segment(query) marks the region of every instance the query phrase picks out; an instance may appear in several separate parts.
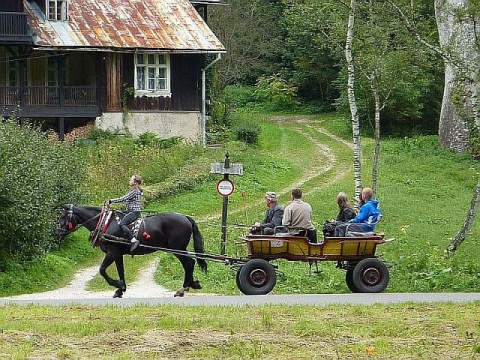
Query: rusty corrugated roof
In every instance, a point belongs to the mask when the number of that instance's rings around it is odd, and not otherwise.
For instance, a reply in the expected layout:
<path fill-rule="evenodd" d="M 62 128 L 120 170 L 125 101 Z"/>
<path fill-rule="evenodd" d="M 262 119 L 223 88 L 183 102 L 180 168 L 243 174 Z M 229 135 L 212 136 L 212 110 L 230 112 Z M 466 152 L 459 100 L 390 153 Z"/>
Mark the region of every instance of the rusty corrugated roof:
<path fill-rule="evenodd" d="M 72 49 L 78 48 L 89 49 L 110 49 L 115 50 L 126 49 L 130 50 L 143 49 L 168 50 L 178 52 L 224 52 L 225 48 L 188 0 L 69 0 L 68 11 L 68 21 L 44 21 L 44 15 L 34 2 L 25 1 L 26 10 L 29 14 L 29 22 L 36 35 L 35 46 L 48 48 L 57 47 Z"/>

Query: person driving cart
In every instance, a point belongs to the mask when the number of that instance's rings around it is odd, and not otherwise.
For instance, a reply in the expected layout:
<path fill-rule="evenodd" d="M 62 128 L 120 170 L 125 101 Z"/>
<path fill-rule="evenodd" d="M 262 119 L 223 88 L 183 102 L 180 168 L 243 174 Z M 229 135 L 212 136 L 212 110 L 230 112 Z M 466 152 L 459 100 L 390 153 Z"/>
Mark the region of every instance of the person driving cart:
<path fill-rule="evenodd" d="M 277 194 L 274 192 L 267 192 L 264 197 L 267 208 L 268 208 L 265 215 L 265 219 L 261 222 L 257 222 L 250 228 L 251 234 L 258 234 L 273 235 L 275 227 L 282 225 L 282 221 L 284 212 L 283 206 L 278 203 Z"/>

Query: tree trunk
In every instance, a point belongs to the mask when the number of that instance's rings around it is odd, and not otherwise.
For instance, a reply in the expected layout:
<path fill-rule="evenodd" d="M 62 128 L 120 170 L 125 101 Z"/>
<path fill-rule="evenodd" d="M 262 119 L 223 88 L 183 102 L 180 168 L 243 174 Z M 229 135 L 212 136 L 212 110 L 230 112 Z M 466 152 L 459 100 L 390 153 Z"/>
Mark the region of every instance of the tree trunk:
<path fill-rule="evenodd" d="M 354 37 L 354 28 L 355 14 L 356 0 L 351 0 L 350 4 L 345 47 L 345 54 L 347 65 L 347 72 L 348 76 L 347 83 L 347 89 L 349 104 L 351 115 L 353 142 L 353 164 L 355 187 L 355 198 L 359 200 L 362 189 L 361 168 L 360 131 L 358 110 L 356 102 L 354 87 L 355 81 L 355 71 L 352 50 L 352 45 Z"/>
<path fill-rule="evenodd" d="M 470 207 L 465 220 L 461 228 L 455 236 L 451 241 L 450 245 L 446 249 L 447 253 L 447 257 L 451 257 L 465 239 L 475 219 L 479 204 L 480 200 L 480 181 L 477 185 L 476 190 L 472 198 Z"/>
<path fill-rule="evenodd" d="M 465 9 L 468 5 L 468 0 L 435 0 L 435 13 L 441 47 L 450 54 L 445 63 L 445 82 L 439 126 L 439 141 L 442 146 L 456 152 L 463 152 L 468 150 L 468 145 L 470 126 L 467 118 L 472 118 L 472 104 L 471 100 L 472 86 L 470 79 L 475 79 L 478 65 L 478 48 L 476 42 L 475 19 L 465 14 L 459 16 L 458 11 Z M 454 98 L 460 96 L 459 101 L 454 102 Z"/>
<path fill-rule="evenodd" d="M 375 142 L 374 155 L 374 159 L 372 169 L 372 189 L 375 195 L 377 193 L 378 185 L 378 172 L 380 152 L 380 114 L 383 107 L 380 103 L 380 98 L 378 88 L 377 78 L 377 74 L 375 70 L 369 78 L 370 85 L 374 99 L 375 107 L 375 121 L 374 138 Z"/>

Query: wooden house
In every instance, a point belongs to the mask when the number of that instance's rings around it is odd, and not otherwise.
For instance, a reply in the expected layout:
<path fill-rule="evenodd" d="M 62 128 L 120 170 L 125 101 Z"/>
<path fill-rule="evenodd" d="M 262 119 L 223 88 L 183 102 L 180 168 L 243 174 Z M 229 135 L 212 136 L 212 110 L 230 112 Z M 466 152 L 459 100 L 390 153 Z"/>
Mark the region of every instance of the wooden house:
<path fill-rule="evenodd" d="M 216 4 L 218 0 L 0 0 L 0 117 L 16 116 L 51 125 L 61 138 L 73 128 L 94 120 L 96 127 L 106 130 L 127 132 L 135 136 L 150 131 L 161 137 L 181 136 L 200 142 L 204 134 L 205 106 L 205 72 L 226 50 L 206 23 L 207 5 Z"/>

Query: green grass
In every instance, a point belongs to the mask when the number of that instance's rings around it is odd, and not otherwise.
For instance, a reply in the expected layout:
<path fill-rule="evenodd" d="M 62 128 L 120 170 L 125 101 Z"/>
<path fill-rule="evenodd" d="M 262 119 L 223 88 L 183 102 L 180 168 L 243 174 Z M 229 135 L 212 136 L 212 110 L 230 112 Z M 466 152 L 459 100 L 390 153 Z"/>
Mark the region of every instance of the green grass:
<path fill-rule="evenodd" d="M 63 307 L 13 306 L 3 307 L 0 316 L 0 353 L 2 358 L 18 359 L 35 358 L 78 359 L 100 358 L 105 359 L 194 359 L 272 359 L 430 359 L 434 358 L 455 359 L 475 359 L 479 355 L 480 323 L 472 320 L 477 318 L 479 302 L 466 304 L 416 304 L 357 306 L 298 306 L 184 307 L 171 306 L 101 307 L 69 306 Z"/>
<path fill-rule="evenodd" d="M 131 308 L 66 306 L 62 307 L 6 306 L 0 310 L 0 357 L 14 359 L 41 358 L 70 359 L 98 358 L 107 359 L 169 359 L 173 358 L 228 359 L 429 359 L 433 358 L 476 359 L 480 353 L 479 301 L 465 304 L 408 304 L 361 306 L 268 306 L 216 307 L 136 306 Z M 148 210 L 177 211 L 194 216 L 204 236 L 207 253 L 219 253 L 222 198 L 216 193 L 215 186 L 221 175 L 208 175 L 210 163 L 222 161 L 227 150 L 232 162 L 243 163 L 244 176 L 232 176 L 236 189 L 229 200 L 227 255 L 245 258 L 245 247 L 235 243 L 247 230 L 234 224 L 250 224 L 264 216 L 263 193 L 268 190 L 280 192 L 280 202 L 286 205 L 290 188 L 300 180 L 305 199 L 313 205 L 315 223 L 320 230 L 323 221 L 337 215 L 336 196 L 340 190 L 353 196 L 352 151 L 341 139 L 350 142 L 349 123 L 335 115 L 288 118 L 251 114 L 262 129 L 259 146 L 251 147 L 232 141 L 223 149 L 200 151 L 183 150 L 161 170 L 160 151 L 149 150 L 135 158 L 119 159 L 105 151 L 101 153 L 107 163 L 92 167 L 91 185 L 97 202 L 122 189 L 133 169 L 148 169 Z M 451 259 L 445 259 L 444 250 L 464 220 L 479 174 L 479 164 L 466 155 L 447 152 L 437 147 L 437 137 L 417 137 L 404 139 L 384 139 L 382 143 L 379 186 L 378 193 L 385 219 L 379 226 L 394 242 L 380 246 L 377 252 L 390 266 L 391 280 L 386 292 L 480 292 L 478 254 L 480 227 L 477 221 L 465 241 Z M 89 246 L 87 232 L 82 230 L 68 237 L 57 251 L 47 255 L 43 262 L 15 265 L 10 272 L 0 274 L 2 296 L 47 290 L 65 285 L 79 268 L 101 263 L 102 252 Z M 348 293 L 343 273 L 331 262 L 320 263 L 321 274 L 307 277 L 308 264 L 281 260 L 278 267 L 282 273 L 272 293 Z M 141 257 L 125 257 L 127 282 L 131 283 L 145 264 L 156 256 L 160 256 L 160 265 L 156 273 L 157 282 L 175 291 L 182 283 L 183 273 L 180 263 L 170 254 L 158 253 Z M 204 286 L 203 293 L 240 294 L 235 284 L 235 272 L 221 263 L 208 262 L 209 272 L 204 274 L 197 269 L 195 273 Z M 364 186 L 370 185 L 373 144 L 372 139 L 362 138 Z M 92 290 L 111 290 L 98 275 L 89 285 Z M 105 172 L 108 165 L 118 169 L 114 189 L 110 188 L 112 173 Z M 143 156 L 152 155 L 158 160 L 150 164 Z M 103 175 L 95 179 L 94 171 Z M 159 175 L 153 175 L 158 167 Z"/>
<path fill-rule="evenodd" d="M 144 149 L 132 159 L 110 154 L 117 147 L 122 148 L 120 154 L 132 154 L 120 144 L 107 144 L 100 152 L 103 160 L 91 175 L 88 187 L 95 189 L 95 202 L 114 195 L 110 185 L 114 180 L 116 192 L 123 193 L 129 174 L 136 167 L 146 172 L 147 210 L 180 212 L 193 216 L 198 223 L 204 237 L 206 253 L 220 253 L 222 199 L 214 189 L 221 175 L 209 174 L 211 163 L 223 161 L 227 151 L 231 162 L 244 164 L 244 176 L 230 176 L 236 187 L 228 202 L 227 255 L 244 259 L 246 255 L 245 245 L 237 245 L 239 238 L 247 233 L 245 226 L 263 218 L 265 210 L 263 196 L 266 191 L 278 191 L 281 204 L 286 206 L 292 186 L 302 186 L 304 197 L 313 207 L 315 225 L 320 232 L 324 220 L 336 217 L 336 196 L 340 190 L 353 196 L 352 152 L 348 122 L 333 114 L 313 116 L 288 115 L 242 114 L 262 127 L 258 146 L 248 146 L 239 142 L 230 142 L 221 149 Z M 378 196 L 385 218 L 378 228 L 396 241 L 378 247 L 377 253 L 390 267 L 391 279 L 386 292 L 417 292 L 480 291 L 480 266 L 478 260 L 480 227 L 477 220 L 464 243 L 452 258 L 445 260 L 445 249 L 465 218 L 479 174 L 479 164 L 465 154 L 455 154 L 439 148 L 435 136 L 382 140 Z M 48 255 L 44 263 L 19 265 L 9 273 L 0 273 L 0 286 L 3 296 L 50 289 L 65 285 L 79 267 L 100 262 L 102 252 L 89 248 L 86 231 L 71 236 L 60 250 Z M 336 269 L 333 262 L 320 262 L 321 274 L 307 277 L 308 263 L 279 261 L 280 276 L 272 293 L 348 293 L 344 271 Z M 158 282 L 174 291 L 182 284 L 183 270 L 178 261 L 170 254 L 158 253 L 149 257 L 125 257 L 127 282 L 131 283 L 142 266 L 153 257 L 160 256 L 161 261 L 156 275 Z M 206 275 L 197 270 L 195 274 L 203 284 L 205 293 L 240 294 L 235 284 L 235 272 L 221 263 L 209 262 L 209 271 Z M 373 149 L 373 139 L 362 138 L 362 173 L 364 186 L 370 186 Z M 98 276 L 90 286 L 96 290 L 112 289 Z M 108 166 L 118 169 L 118 177 L 105 170 Z M 169 152 L 172 158 L 162 167 L 161 159 L 169 159 Z M 91 168 L 95 166 L 93 147 Z M 108 271 L 116 278 L 113 267 Z M 156 168 L 160 173 L 154 176 Z"/>
<path fill-rule="evenodd" d="M 390 237 L 395 237 L 396 241 L 379 247 L 377 252 L 390 267 L 391 279 L 387 292 L 417 292 L 480 291 L 480 266 L 478 262 L 479 226 L 477 221 L 465 242 L 451 259 L 445 259 L 444 250 L 463 222 L 477 181 L 478 163 L 463 154 L 454 154 L 438 148 L 436 137 L 419 137 L 408 139 L 386 139 L 382 141 L 379 187 L 378 194 L 384 214 L 384 220 L 378 227 Z M 229 199 L 229 224 L 250 224 L 264 215 L 262 196 L 265 190 L 290 190 L 287 185 L 304 176 L 310 170 L 325 164 L 325 156 L 311 156 L 313 140 L 329 148 L 336 160 L 329 171 L 313 174 L 311 179 L 302 185 L 305 200 L 313 204 L 315 225 L 320 229 L 324 220 L 335 217 L 337 211 L 335 202 L 337 192 L 344 191 L 353 196 L 352 153 L 349 147 L 322 133 L 322 129 L 344 133 L 338 129 L 345 123 L 337 118 L 311 118 L 308 126 L 300 122 L 268 122 L 263 128 L 262 139 L 273 135 L 273 141 L 263 141 L 258 148 L 245 150 L 237 154 L 230 151 L 231 161 L 244 163 L 245 173 L 244 177 L 233 177 L 237 190 Z M 344 272 L 336 269 L 333 262 L 320 262 L 321 274 L 311 277 L 305 276 L 309 265 L 297 262 L 279 261 L 279 270 L 285 274 L 279 278 L 273 293 L 349 293 L 345 283 Z M 218 253 L 220 246 L 220 224 L 221 200 L 213 189 L 214 178 L 211 183 L 206 183 L 197 188 L 194 194 L 181 194 L 163 203 L 161 207 L 189 213 L 190 204 L 208 204 L 211 208 L 210 217 L 204 221 L 199 217 L 209 253 Z M 197 276 L 204 283 L 204 291 L 228 294 L 239 293 L 234 284 L 234 272 L 221 264 L 211 263 L 208 275 L 197 272 Z M 157 274 L 159 283 L 174 287 L 181 275 L 181 268 L 167 255 L 162 255 L 162 262 Z M 373 150 L 373 140 L 363 138 L 363 186 L 370 185 Z M 245 249 L 234 242 L 247 231 L 231 227 L 228 233 L 227 254 L 236 257 L 245 257 Z M 282 154 L 275 168 L 262 169 L 270 154 Z M 280 201 L 285 204 L 289 194 L 280 195 Z M 197 201 L 198 196 L 210 196 L 201 201 Z M 292 142 L 280 140 L 292 137 Z"/>

